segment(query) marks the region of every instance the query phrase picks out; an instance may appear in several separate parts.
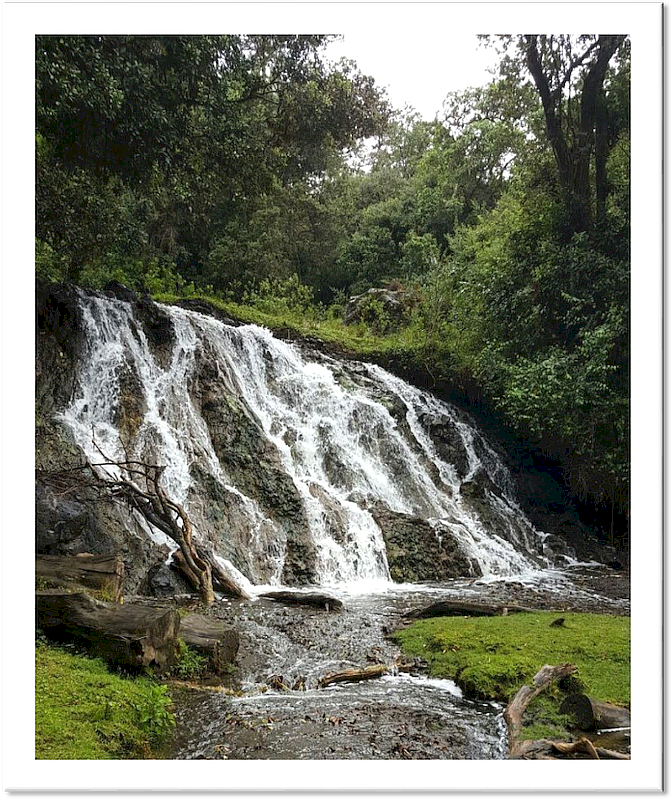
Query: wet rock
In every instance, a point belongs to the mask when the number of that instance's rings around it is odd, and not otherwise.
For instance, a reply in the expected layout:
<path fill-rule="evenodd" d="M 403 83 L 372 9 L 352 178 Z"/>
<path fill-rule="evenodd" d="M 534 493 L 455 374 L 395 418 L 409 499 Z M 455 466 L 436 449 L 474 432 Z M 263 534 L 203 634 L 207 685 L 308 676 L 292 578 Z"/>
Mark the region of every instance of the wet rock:
<path fill-rule="evenodd" d="M 134 302 L 137 300 L 137 296 L 135 292 L 119 281 L 114 280 L 108 282 L 104 287 L 103 294 L 125 302 Z"/>
<path fill-rule="evenodd" d="M 447 527 L 442 528 L 439 538 L 434 528 L 426 521 L 420 518 L 392 511 L 382 504 L 378 503 L 370 508 L 374 518 L 381 530 L 385 541 L 389 568 L 392 579 L 398 582 L 438 581 L 458 577 L 479 577 L 481 573 L 480 567 L 467 556 L 456 539 L 450 533 Z"/>
<path fill-rule="evenodd" d="M 453 418 L 446 414 L 426 413 L 420 416 L 419 421 L 430 436 L 438 454 L 445 462 L 453 466 L 458 477 L 463 477 L 468 473 L 469 467 L 468 455 L 462 438 Z"/>
<path fill-rule="evenodd" d="M 175 339 L 175 334 L 172 321 L 168 314 L 147 296 L 143 296 L 135 308 L 136 315 L 141 322 L 148 341 L 157 360 L 164 368 L 168 366 Z"/>
<path fill-rule="evenodd" d="M 285 552 L 282 582 L 288 585 L 303 585 L 313 583 L 316 575 L 316 552 L 302 500 L 290 475 L 286 472 L 277 448 L 268 440 L 258 422 L 235 395 L 208 353 L 204 351 L 199 356 L 200 361 L 198 375 L 194 383 L 193 392 L 209 431 L 214 450 L 224 470 L 238 489 L 256 502 L 264 515 L 278 530 L 274 537 L 285 537 Z M 249 539 L 248 520 L 241 531 L 222 525 L 219 534 L 223 548 L 235 548 L 235 540 Z M 219 508 L 224 519 L 229 515 L 222 502 Z M 257 575 L 260 581 L 268 580 L 270 573 Z"/>
<path fill-rule="evenodd" d="M 169 565 L 163 562 L 152 565 L 147 572 L 139 588 L 139 593 L 159 598 L 180 596 L 190 591 L 190 585 Z"/>
<path fill-rule="evenodd" d="M 36 294 L 36 318 L 37 326 L 36 349 L 36 418 L 37 426 L 49 420 L 55 411 L 61 410 L 70 399 L 74 391 L 77 366 L 85 344 L 77 291 L 73 286 L 38 282 Z"/>
<path fill-rule="evenodd" d="M 472 499 L 485 500 L 488 491 L 500 497 L 502 491 L 497 487 L 483 468 L 479 467 L 471 477 L 467 480 L 463 481 L 460 487 L 460 493 L 464 496 Z"/>

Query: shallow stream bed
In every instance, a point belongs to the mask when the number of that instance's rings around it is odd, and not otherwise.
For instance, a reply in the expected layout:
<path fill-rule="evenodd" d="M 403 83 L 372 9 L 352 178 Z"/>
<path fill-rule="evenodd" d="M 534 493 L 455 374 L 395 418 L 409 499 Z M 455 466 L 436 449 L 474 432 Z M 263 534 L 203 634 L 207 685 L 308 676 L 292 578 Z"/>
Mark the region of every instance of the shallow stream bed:
<path fill-rule="evenodd" d="M 501 705 L 468 701 L 452 681 L 430 679 L 421 674 L 421 665 L 411 674 L 391 674 L 374 680 L 317 687 L 320 677 L 346 669 L 393 663 L 401 653 L 388 636 L 407 612 L 446 598 L 525 605 L 532 608 L 628 614 L 628 576 L 623 572 L 583 566 L 564 573 L 547 571 L 514 580 L 455 582 L 433 586 L 393 585 L 333 591 L 345 604 L 339 614 L 307 606 L 284 606 L 264 598 L 248 602 L 220 600 L 210 613 L 231 623 L 240 633 L 240 649 L 236 662 L 239 695 L 210 690 L 182 690 L 175 693 L 177 730 L 173 759 L 504 759 L 508 748 Z M 270 687 L 279 685 L 297 688 L 279 691 Z"/>

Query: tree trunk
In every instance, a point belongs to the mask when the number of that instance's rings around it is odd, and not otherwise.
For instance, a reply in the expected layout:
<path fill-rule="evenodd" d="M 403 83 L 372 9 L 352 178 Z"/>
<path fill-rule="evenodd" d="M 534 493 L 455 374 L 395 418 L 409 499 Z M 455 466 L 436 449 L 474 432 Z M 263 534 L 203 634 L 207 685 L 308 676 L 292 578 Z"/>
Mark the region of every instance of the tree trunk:
<path fill-rule="evenodd" d="M 624 40 L 625 36 L 613 35 L 601 35 L 574 63 L 564 65 L 565 75 L 552 88 L 538 49 L 538 35 L 523 36 L 526 62 L 541 99 L 548 138 L 553 149 L 568 219 L 567 239 L 573 234 L 590 230 L 592 216 L 590 182 L 590 168 L 592 153 L 596 151 L 597 208 L 604 211 L 607 188 L 605 166 L 608 153 L 607 139 L 603 136 L 603 110 L 598 108 L 603 98 L 603 86 L 609 62 Z M 580 95 L 580 109 L 577 129 L 571 138 L 570 128 L 562 127 L 562 111 L 565 100 L 563 90 L 570 79 L 572 70 L 586 59 L 586 55 L 596 51 L 596 56 L 584 73 Z"/>
<path fill-rule="evenodd" d="M 249 600 L 249 595 L 235 579 L 224 570 L 215 560 L 209 561 L 207 553 L 199 552 L 199 560 L 206 565 L 209 572 L 210 585 L 212 589 L 211 601 L 205 600 L 207 605 L 212 605 L 215 599 L 213 587 L 231 596 Z M 203 598 L 203 587 L 201 577 L 202 573 L 196 573 L 187 561 L 182 549 L 175 551 L 172 556 L 174 566 Z"/>
<path fill-rule="evenodd" d="M 397 663 L 392 665 L 382 664 L 377 664 L 362 668 L 355 668 L 328 674 L 319 678 L 318 685 L 321 688 L 335 683 L 352 682 L 358 682 L 378 678 L 396 671 L 406 672 L 414 668 L 414 664 Z"/>
<path fill-rule="evenodd" d="M 82 586 L 109 594 L 112 601 L 119 603 L 122 598 L 122 585 L 124 570 L 123 562 L 120 555 L 106 556 L 97 556 L 89 554 L 79 554 L 75 556 L 38 555 L 36 557 L 36 577 L 54 585 L 63 586 Z"/>
<path fill-rule="evenodd" d="M 48 591 L 36 592 L 37 625 L 48 637 L 60 640 L 75 640 L 85 645 L 91 652 L 111 664 L 133 669 L 148 667 L 160 672 L 171 664 L 174 659 L 180 622 L 179 614 L 175 609 L 155 608 L 135 604 L 115 605 L 96 601 L 84 592 Z"/>
<path fill-rule="evenodd" d="M 534 677 L 532 686 L 525 685 L 521 687 L 507 707 L 504 713 L 504 718 L 508 726 L 509 736 L 509 750 L 512 758 L 518 748 L 522 725 L 522 718 L 529 704 L 552 683 L 575 672 L 577 668 L 569 663 L 557 666 L 544 665 Z"/>
<path fill-rule="evenodd" d="M 415 619 L 442 616 L 504 616 L 511 613 L 527 612 L 531 609 L 517 606 L 494 605 L 476 602 L 444 600 L 432 604 L 426 607 L 405 613 L 404 618 Z"/>
<path fill-rule="evenodd" d="M 264 593 L 259 596 L 261 597 L 289 605 L 308 605 L 316 607 L 323 608 L 327 611 L 339 611 L 343 609 L 343 603 L 339 600 L 331 596 L 319 593 L 307 593 L 303 592 L 286 590 L 287 591 L 273 591 Z"/>
<path fill-rule="evenodd" d="M 182 619 L 179 634 L 186 644 L 206 657 L 213 672 L 219 676 L 228 672 L 235 659 L 239 646 L 239 637 L 237 631 L 212 618 L 197 614 L 190 614 Z"/>

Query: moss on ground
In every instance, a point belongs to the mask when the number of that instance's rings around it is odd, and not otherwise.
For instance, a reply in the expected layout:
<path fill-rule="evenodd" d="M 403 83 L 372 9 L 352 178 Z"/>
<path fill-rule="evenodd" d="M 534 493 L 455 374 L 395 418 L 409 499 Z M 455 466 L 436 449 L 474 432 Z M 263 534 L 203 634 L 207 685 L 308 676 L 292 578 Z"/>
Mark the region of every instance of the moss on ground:
<path fill-rule="evenodd" d="M 198 294 L 188 298 L 205 302 L 224 314 L 245 323 L 254 324 L 274 330 L 289 328 L 303 336 L 316 337 L 325 342 L 336 344 L 346 351 L 361 357 L 370 357 L 387 354 L 410 355 L 426 347 L 427 337 L 424 328 L 417 323 L 400 327 L 397 331 L 382 335 L 374 332 L 364 323 L 347 325 L 338 317 L 331 316 L 326 310 L 313 306 L 304 311 L 279 307 L 275 309 L 222 300 L 216 297 Z M 159 303 L 174 304 L 184 299 L 176 295 L 158 292 L 153 298 Z"/>
<path fill-rule="evenodd" d="M 428 663 L 430 676 L 454 679 L 470 698 L 508 702 L 523 684 L 528 683 L 544 664 L 573 663 L 577 668 L 572 690 L 579 688 L 591 697 L 619 705 L 630 704 L 630 618 L 596 614 L 536 612 L 514 614 L 503 617 L 446 617 L 421 620 L 394 634 L 406 655 L 422 657 Z M 557 712 L 563 694 L 555 685 L 534 701 L 525 714 L 525 738 L 561 738 L 566 736 L 567 718 Z M 561 616 L 565 620 L 563 626 L 550 625 Z"/>
<path fill-rule="evenodd" d="M 497 617 L 448 617 L 420 620 L 394 635 L 406 654 L 423 658 L 428 662 L 431 676 L 454 679 L 470 697 L 505 702 L 545 664 L 573 663 L 578 669 L 577 676 L 587 693 L 601 700 L 618 704 L 628 704 L 630 700 L 630 619 L 626 617 L 581 613 L 533 612 Z M 550 624 L 560 616 L 566 620 L 560 627 Z"/>
<path fill-rule="evenodd" d="M 36 649 L 35 755 L 37 759 L 132 759 L 157 757 L 169 739 L 175 722 L 169 707 L 171 701 L 166 689 L 147 678 L 129 678 L 110 673 L 103 662 L 38 642 Z"/>

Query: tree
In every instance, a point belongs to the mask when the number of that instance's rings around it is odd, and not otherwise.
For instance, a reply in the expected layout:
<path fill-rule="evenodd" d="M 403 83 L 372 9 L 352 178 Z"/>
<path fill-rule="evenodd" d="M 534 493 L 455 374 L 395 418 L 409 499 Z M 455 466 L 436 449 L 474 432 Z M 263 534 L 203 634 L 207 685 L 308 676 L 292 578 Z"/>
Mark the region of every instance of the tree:
<path fill-rule="evenodd" d="M 254 210 L 257 202 L 278 185 L 288 187 L 323 174 L 340 152 L 353 148 L 359 139 L 378 133 L 386 122 L 387 104 L 371 78 L 360 73 L 350 61 L 331 65 L 322 59 L 320 49 L 330 37 L 321 35 L 228 36 L 36 36 L 37 204 L 37 238 L 60 254 L 67 254 L 73 266 L 69 277 L 77 279 L 83 264 L 112 253 L 144 258 L 166 257 L 175 261 L 185 279 L 197 281 L 214 239 Z"/>
<path fill-rule="evenodd" d="M 590 232 L 593 223 L 591 173 L 592 164 L 594 169 L 597 217 L 604 217 L 608 190 L 606 167 L 609 153 L 608 112 L 605 84 L 611 61 L 626 42 L 624 35 L 525 35 L 516 37 L 502 37 L 498 39 L 506 53 L 514 43 L 518 57 L 506 55 L 501 64 L 502 71 L 518 80 L 523 66 L 530 74 L 542 104 L 547 137 L 553 152 L 566 215 L 566 239 L 575 233 Z"/>

